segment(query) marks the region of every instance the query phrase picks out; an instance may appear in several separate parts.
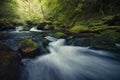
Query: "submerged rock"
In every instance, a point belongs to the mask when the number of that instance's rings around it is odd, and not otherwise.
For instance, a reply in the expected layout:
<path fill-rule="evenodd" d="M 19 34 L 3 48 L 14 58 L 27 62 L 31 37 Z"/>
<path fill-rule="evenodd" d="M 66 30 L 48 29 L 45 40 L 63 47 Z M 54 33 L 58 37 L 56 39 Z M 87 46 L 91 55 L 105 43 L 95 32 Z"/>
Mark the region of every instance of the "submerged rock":
<path fill-rule="evenodd" d="M 11 47 L 1 42 L 0 43 L 0 80 L 18 80 L 19 78 L 19 72 L 20 64 L 21 66 L 20 60 L 13 50 L 12 49 Z"/>
<path fill-rule="evenodd" d="M 24 40 L 19 43 L 19 52 L 23 58 L 32 58 L 38 55 L 39 55 L 40 51 L 39 50 L 39 45 L 31 39 L 26 39 L 28 40 Z"/>

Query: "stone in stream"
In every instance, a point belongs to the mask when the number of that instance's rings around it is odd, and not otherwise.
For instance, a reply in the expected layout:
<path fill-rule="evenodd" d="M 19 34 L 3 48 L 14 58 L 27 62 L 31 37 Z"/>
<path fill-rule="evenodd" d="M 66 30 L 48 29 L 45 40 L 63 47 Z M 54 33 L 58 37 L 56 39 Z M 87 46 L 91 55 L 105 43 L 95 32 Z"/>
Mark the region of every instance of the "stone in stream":
<path fill-rule="evenodd" d="M 10 46 L 7 45 L 2 42 L 0 42 L 0 80 L 18 80 L 19 78 L 19 72 L 20 74 L 19 70 L 21 65 L 20 60 L 16 54 L 15 53 Z"/>
<path fill-rule="evenodd" d="M 32 58 L 38 55 L 39 55 L 40 51 L 39 49 L 39 45 L 31 39 L 27 39 L 22 41 L 19 43 L 19 53 L 21 54 L 22 58 Z"/>
<path fill-rule="evenodd" d="M 52 26 L 52 22 L 50 21 L 46 21 L 39 23 L 37 29 L 40 30 L 44 30 L 45 26 L 48 25 L 49 25 L 50 29 L 51 28 L 53 27 L 50 27 L 51 24 Z"/>

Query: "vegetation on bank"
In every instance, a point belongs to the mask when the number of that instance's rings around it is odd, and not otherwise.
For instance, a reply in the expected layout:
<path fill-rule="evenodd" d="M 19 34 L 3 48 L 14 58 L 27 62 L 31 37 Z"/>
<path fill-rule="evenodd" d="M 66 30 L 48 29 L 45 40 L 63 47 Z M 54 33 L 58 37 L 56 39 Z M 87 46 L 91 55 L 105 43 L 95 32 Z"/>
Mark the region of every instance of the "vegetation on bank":
<path fill-rule="evenodd" d="M 12 29 L 19 25 L 24 25 L 25 27 L 24 31 L 25 30 L 29 30 L 31 26 L 37 26 L 38 29 L 47 30 L 54 32 L 56 33 L 54 35 L 59 38 L 68 38 L 80 37 L 97 37 L 101 35 L 101 37 L 105 37 L 103 36 L 108 35 L 111 37 L 108 39 L 114 39 L 112 40 L 115 44 L 116 41 L 119 42 L 119 38 L 118 36 L 120 32 L 120 6 L 119 0 L 75 0 L 31 0 L 1 0 L 0 3 L 0 31 Z M 112 33 L 114 34 L 109 34 Z"/>

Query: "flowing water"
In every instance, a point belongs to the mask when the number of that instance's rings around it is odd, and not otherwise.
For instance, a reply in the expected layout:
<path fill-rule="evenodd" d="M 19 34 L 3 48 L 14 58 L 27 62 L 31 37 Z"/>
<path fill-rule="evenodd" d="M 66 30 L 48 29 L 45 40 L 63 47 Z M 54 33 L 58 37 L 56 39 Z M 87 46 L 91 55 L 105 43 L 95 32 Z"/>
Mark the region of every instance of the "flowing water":
<path fill-rule="evenodd" d="M 22 69 L 21 70 L 21 76 L 20 80 L 120 80 L 120 55 L 111 52 L 99 50 L 93 50 L 88 47 L 84 47 L 70 46 L 64 44 L 66 43 L 65 39 L 57 39 L 49 36 L 45 37 L 45 38 L 51 41 L 47 47 L 50 52 L 41 56 L 39 56 L 34 59 L 23 59 L 22 61 L 24 65 Z M 41 37 L 41 33 L 35 32 L 31 32 L 27 31 L 25 32 L 14 32 L 4 33 L 0 33 L 0 35 L 6 35 L 6 37 L 2 38 L 2 42 L 3 41 L 9 45 L 15 50 L 19 49 L 18 48 L 18 42 L 25 39 L 31 38 L 39 44 L 42 49 L 44 48 L 42 44 Z M 45 33 L 48 34 L 50 33 Z"/>
<path fill-rule="evenodd" d="M 31 31 L 38 32 L 45 32 L 43 30 L 39 30 L 38 31 L 37 26 L 33 27 L 29 30 Z"/>
<path fill-rule="evenodd" d="M 25 64 L 24 70 L 22 73 L 22 79 L 20 80 L 120 80 L 120 65 L 119 58 L 116 57 L 116 56 L 109 52 L 104 51 L 92 50 L 88 48 L 90 47 L 82 47 L 68 46 L 64 45 L 65 41 L 64 39 L 60 39 L 56 40 L 52 41 L 54 42 L 49 43 L 49 47 L 48 48 L 50 51 L 50 53 L 42 56 L 40 56 L 35 59 L 25 59 L 23 60 L 24 66 Z M 49 36 L 48 38 L 50 38 Z"/>
<path fill-rule="evenodd" d="M 16 28 L 16 32 L 22 31 L 24 26 L 19 26 L 17 27 Z"/>

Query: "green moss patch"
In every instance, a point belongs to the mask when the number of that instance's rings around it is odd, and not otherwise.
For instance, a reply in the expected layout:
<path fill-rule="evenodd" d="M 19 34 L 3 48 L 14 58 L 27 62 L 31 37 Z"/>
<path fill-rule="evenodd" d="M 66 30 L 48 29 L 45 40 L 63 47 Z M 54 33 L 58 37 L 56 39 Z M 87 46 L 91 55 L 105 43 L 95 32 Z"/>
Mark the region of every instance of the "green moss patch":
<path fill-rule="evenodd" d="M 20 49 L 21 48 L 32 47 L 38 48 L 39 45 L 31 39 L 26 39 L 28 40 L 21 41 L 19 44 Z"/>
<path fill-rule="evenodd" d="M 66 34 L 62 32 L 57 32 L 56 34 L 55 32 L 55 37 L 60 38 L 65 38 L 66 36 Z"/>
<path fill-rule="evenodd" d="M 72 27 L 69 31 L 72 33 L 78 33 L 82 31 L 87 31 L 88 29 L 88 27 L 83 25 L 79 25 L 81 26 L 76 26 Z"/>

